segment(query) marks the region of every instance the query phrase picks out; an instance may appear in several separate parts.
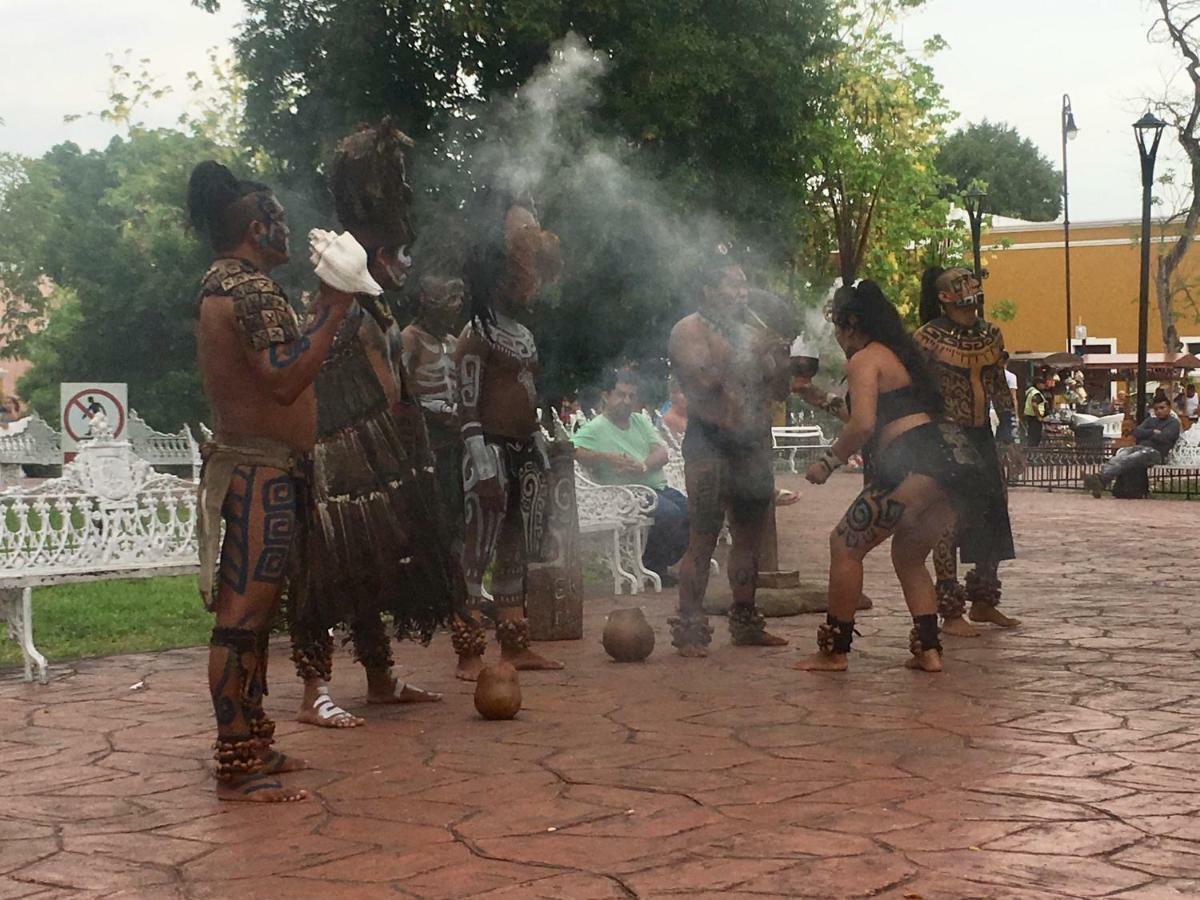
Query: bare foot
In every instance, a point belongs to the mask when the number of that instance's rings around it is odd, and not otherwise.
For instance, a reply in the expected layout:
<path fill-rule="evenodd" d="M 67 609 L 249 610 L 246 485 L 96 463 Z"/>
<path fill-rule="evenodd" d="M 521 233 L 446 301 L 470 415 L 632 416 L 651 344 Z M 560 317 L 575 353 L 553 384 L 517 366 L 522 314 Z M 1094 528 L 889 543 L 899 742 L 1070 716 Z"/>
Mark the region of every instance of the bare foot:
<path fill-rule="evenodd" d="M 218 799 L 224 801 L 259 802 L 292 802 L 306 799 L 308 795 L 304 790 L 284 788 L 281 782 L 277 780 L 270 774 L 263 772 L 255 772 L 227 782 L 218 782 L 216 790 Z"/>
<path fill-rule="evenodd" d="M 365 724 L 365 720 L 351 714 L 334 703 L 329 694 L 327 685 L 323 685 L 311 696 L 307 688 L 297 718 L 298 722 L 329 728 L 354 728 Z"/>
<path fill-rule="evenodd" d="M 473 682 L 477 681 L 478 677 L 484 666 L 483 656 L 470 656 L 468 657 L 459 657 L 455 673 L 455 677 L 461 680 Z"/>
<path fill-rule="evenodd" d="M 944 619 L 943 623 L 940 629 L 942 633 L 963 637 L 976 637 L 981 636 L 982 632 L 968 623 L 962 616 Z"/>
<path fill-rule="evenodd" d="M 789 643 L 788 640 L 772 634 L 764 630 L 757 634 L 746 637 L 732 643 L 736 646 L 763 646 L 768 647 L 785 646 Z"/>
<path fill-rule="evenodd" d="M 505 650 L 501 655 L 503 660 L 511 664 L 515 669 L 523 671 L 536 670 L 559 670 L 565 668 L 563 663 L 543 657 L 529 648 L 511 653 Z"/>
<path fill-rule="evenodd" d="M 1020 624 L 1020 620 L 1006 616 L 993 606 L 976 602 L 971 605 L 969 615 L 970 621 L 994 624 L 1001 627 L 1008 628 L 1016 627 Z"/>
<path fill-rule="evenodd" d="M 817 652 L 793 663 L 791 668 L 802 671 L 824 671 L 841 672 L 848 670 L 848 655 L 844 653 L 829 653 Z"/>
<path fill-rule="evenodd" d="M 304 770 L 309 768 L 309 764 L 304 760 L 286 755 L 278 751 L 270 750 L 261 757 L 261 774 L 271 775 L 280 774 Z"/>
<path fill-rule="evenodd" d="M 400 682 L 396 677 L 389 674 L 386 687 L 378 684 L 372 685 L 369 680 L 367 699 L 368 704 L 406 704 L 428 702 L 440 702 L 443 698 L 442 694 L 425 690 L 419 687 Z"/>
<path fill-rule="evenodd" d="M 676 649 L 679 656 L 687 658 L 706 658 L 708 655 L 707 647 L 699 645 L 686 645 Z"/>
<path fill-rule="evenodd" d="M 940 653 L 936 650 L 924 650 L 920 654 L 911 656 L 904 662 L 907 668 L 933 673 L 942 672 L 943 668 Z"/>

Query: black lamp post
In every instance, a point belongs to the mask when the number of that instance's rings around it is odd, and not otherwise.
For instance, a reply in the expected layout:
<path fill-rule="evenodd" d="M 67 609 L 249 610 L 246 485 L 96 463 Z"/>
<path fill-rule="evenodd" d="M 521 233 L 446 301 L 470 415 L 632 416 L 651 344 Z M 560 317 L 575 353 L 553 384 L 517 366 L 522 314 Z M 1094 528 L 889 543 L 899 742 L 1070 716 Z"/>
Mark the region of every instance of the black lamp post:
<path fill-rule="evenodd" d="M 963 199 L 969 221 L 973 254 L 974 274 L 982 282 L 981 251 L 981 223 L 987 198 L 987 193 L 979 189 L 977 185 L 972 184 L 964 195 Z M 981 289 L 979 297 L 979 315 L 983 316 L 984 297 Z"/>
<path fill-rule="evenodd" d="M 1067 153 L 1067 142 L 1074 139 L 1078 133 L 1071 106 L 1069 95 L 1064 93 L 1061 116 L 1062 138 L 1063 182 L 1064 244 L 1065 280 L 1067 352 L 1072 351 L 1072 318 L 1070 262 L 1070 233 Z"/>
<path fill-rule="evenodd" d="M 1155 160 L 1165 123 L 1148 111 L 1133 125 L 1140 157 L 1142 188 L 1142 218 L 1138 332 L 1137 419 L 1139 423 L 1145 418 L 1146 410 L 1148 311 L 1149 303 L 1149 285 L 1151 208 L 1153 175 Z"/>

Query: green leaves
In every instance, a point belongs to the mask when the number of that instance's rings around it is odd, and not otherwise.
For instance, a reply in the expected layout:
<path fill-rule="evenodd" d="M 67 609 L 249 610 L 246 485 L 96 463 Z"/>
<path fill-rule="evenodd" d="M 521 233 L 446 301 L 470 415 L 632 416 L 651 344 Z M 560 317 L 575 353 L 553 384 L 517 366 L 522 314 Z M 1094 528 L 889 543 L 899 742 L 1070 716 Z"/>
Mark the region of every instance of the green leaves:
<path fill-rule="evenodd" d="M 251 175 L 251 164 L 235 146 L 224 143 L 237 110 L 236 80 L 218 65 L 212 77 L 227 92 L 217 97 L 195 96 L 200 115 L 188 118 L 182 130 L 146 129 L 136 123 L 142 107 L 163 95 L 144 59 L 136 67 L 115 63 L 108 108 L 100 114 L 126 130 L 102 150 L 84 152 L 72 143 L 58 145 L 36 160 L 0 156 L 0 280 L 14 293 L 14 303 L 6 299 L 2 334 L 6 354 L 25 356 L 35 364 L 18 389 L 47 419 L 56 416 L 59 381 L 92 380 L 129 382 L 131 403 L 153 425 L 169 431 L 207 417 L 195 365 L 192 307 L 199 275 L 207 265 L 207 253 L 187 231 L 184 210 L 186 183 L 192 166 L 201 159 L 218 158 Z"/>
<path fill-rule="evenodd" d="M 828 253 L 837 251 L 836 272 L 846 283 L 867 276 L 878 282 L 906 315 L 915 316 L 923 258 L 942 254 L 952 242 L 946 222 L 951 207 L 942 195 L 942 184 L 934 163 L 938 142 L 950 115 L 929 65 L 908 53 L 892 33 L 897 13 L 920 4 L 903 0 L 899 2 L 841 3 L 842 49 L 827 60 L 832 90 L 820 100 L 814 131 L 815 167 L 805 185 L 810 199 L 797 223 L 803 253 L 824 272 L 834 268 Z"/>
<path fill-rule="evenodd" d="M 991 123 L 986 120 L 970 125 L 945 139 L 936 158 L 937 168 L 951 178 L 959 191 L 967 191 L 972 181 L 980 180 L 987 183 L 988 208 L 996 214 L 1033 221 L 1053 221 L 1061 212 L 1062 176 L 1029 139 L 1023 137 L 1013 128 L 1003 123 Z"/>

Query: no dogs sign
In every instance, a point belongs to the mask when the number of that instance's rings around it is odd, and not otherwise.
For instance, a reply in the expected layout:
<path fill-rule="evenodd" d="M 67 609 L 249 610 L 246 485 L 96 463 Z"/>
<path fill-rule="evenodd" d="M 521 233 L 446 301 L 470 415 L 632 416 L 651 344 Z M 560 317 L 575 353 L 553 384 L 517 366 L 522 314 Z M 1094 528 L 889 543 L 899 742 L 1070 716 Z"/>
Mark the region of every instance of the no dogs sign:
<path fill-rule="evenodd" d="M 92 425 L 97 415 L 102 415 L 115 438 L 123 437 L 127 422 L 127 385 L 123 383 L 64 383 L 60 385 L 62 437 L 62 450 L 72 453 L 78 449 L 78 441 L 89 437 Z"/>

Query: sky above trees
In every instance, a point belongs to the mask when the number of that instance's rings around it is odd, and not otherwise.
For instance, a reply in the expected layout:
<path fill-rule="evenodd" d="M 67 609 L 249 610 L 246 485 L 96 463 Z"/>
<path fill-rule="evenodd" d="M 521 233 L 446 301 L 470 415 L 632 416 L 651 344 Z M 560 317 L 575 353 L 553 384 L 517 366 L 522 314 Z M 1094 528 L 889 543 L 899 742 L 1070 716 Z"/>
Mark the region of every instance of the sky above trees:
<path fill-rule="evenodd" d="M 1140 208 L 1136 156 L 1130 124 L 1141 112 L 1140 96 L 1160 94 L 1178 67 L 1168 48 L 1146 43 L 1145 34 L 1154 17 L 1146 0 L 1007 0 L 1000 6 L 949 0 L 929 0 L 927 7 L 906 18 L 904 40 L 914 48 L 932 33 L 940 33 L 950 44 L 932 62 L 951 108 L 966 122 L 1007 122 L 1032 141 L 1058 167 L 1060 160 L 1058 112 L 1063 91 L 1070 93 L 1082 134 L 1070 147 L 1072 218 L 1078 220 L 1135 216 Z M 167 101 L 147 117 L 147 125 L 170 125 L 184 100 L 184 74 L 190 69 L 205 69 L 207 48 L 227 43 L 240 16 L 240 0 L 228 0 L 219 15 L 207 15 L 183 0 L 113 0 L 99 5 L 70 0 L 4 0 L 6 28 L 0 38 L 0 76 L 6 84 L 28 86 L 24 92 L 8 91 L 0 115 L 0 151 L 39 155 L 61 140 L 73 140 L 85 148 L 102 146 L 116 130 L 91 118 L 64 125 L 61 117 L 103 108 L 108 80 L 108 54 L 149 58 L 164 82 L 178 87 L 178 103 Z M 1173 138 L 1165 138 L 1163 158 L 1179 158 Z M 54 66 L 45 66 L 47 48 L 54 48 Z"/>

